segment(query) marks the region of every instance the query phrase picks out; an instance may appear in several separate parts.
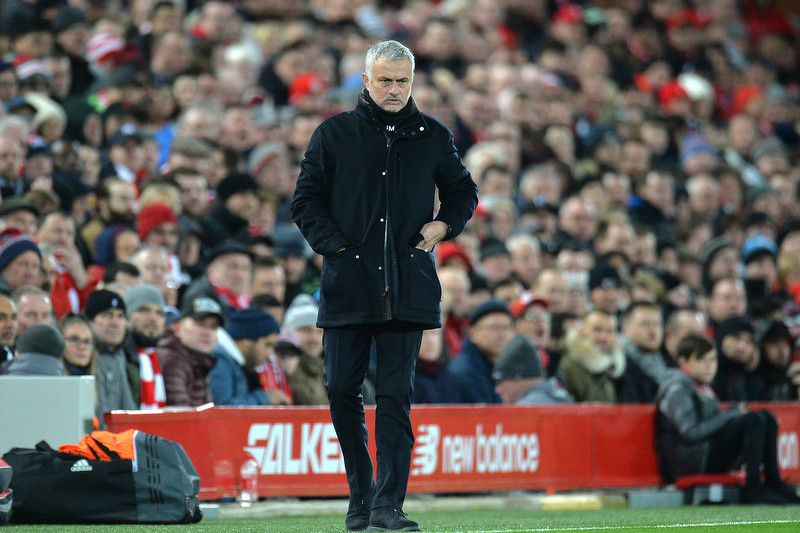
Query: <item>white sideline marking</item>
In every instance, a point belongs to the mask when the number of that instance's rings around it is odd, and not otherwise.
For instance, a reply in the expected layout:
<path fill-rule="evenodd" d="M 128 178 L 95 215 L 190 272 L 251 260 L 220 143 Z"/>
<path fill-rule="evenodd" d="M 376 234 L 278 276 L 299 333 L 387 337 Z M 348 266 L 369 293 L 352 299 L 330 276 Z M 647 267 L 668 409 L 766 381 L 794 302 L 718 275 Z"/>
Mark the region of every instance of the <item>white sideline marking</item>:
<path fill-rule="evenodd" d="M 721 527 L 745 525 L 756 525 L 800 523 L 800 520 L 795 520 L 786 519 L 780 520 L 740 521 L 709 522 L 645 525 L 621 525 L 599 526 L 592 527 L 588 526 L 572 527 L 548 527 L 528 529 L 515 528 L 511 529 L 481 530 L 459 530 L 454 533 L 515 533 L 520 531 L 524 531 L 533 533 L 542 532 L 579 531 L 614 530 L 637 529 L 669 529 L 703 527 Z"/>

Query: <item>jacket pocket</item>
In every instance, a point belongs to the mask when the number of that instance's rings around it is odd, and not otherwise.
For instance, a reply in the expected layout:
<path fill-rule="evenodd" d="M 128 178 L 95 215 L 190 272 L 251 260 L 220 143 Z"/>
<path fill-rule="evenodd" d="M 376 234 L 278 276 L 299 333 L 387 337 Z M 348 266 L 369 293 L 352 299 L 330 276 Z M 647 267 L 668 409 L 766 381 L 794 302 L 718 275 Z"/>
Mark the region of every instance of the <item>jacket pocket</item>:
<path fill-rule="evenodd" d="M 406 293 L 409 308 L 423 311 L 434 312 L 438 309 L 442 291 L 435 268 L 433 254 L 411 247 L 408 252 L 406 269 L 407 275 L 407 289 Z"/>
<path fill-rule="evenodd" d="M 366 274 L 363 256 L 357 248 L 349 248 L 337 254 L 332 254 L 325 256 L 321 275 L 321 297 L 328 312 L 345 312 L 364 311 L 369 308 L 370 286 L 370 280 Z"/>

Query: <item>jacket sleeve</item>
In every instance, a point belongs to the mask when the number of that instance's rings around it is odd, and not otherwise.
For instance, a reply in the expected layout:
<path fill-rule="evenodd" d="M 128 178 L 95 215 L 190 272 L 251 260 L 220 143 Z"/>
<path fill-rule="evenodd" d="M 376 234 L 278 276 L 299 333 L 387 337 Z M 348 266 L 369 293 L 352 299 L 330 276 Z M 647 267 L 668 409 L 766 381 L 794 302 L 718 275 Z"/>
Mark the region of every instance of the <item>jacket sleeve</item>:
<path fill-rule="evenodd" d="M 159 356 L 162 362 L 162 373 L 164 381 L 168 406 L 192 406 L 191 395 L 192 371 L 188 363 L 184 365 L 182 359 L 170 350 L 159 351 Z"/>
<path fill-rule="evenodd" d="M 679 384 L 673 384 L 659 402 L 658 409 L 673 426 L 685 441 L 690 442 L 702 441 L 709 438 L 729 421 L 741 415 L 737 410 L 731 409 L 724 411 L 718 411 L 709 417 L 698 421 L 698 415 L 693 396 L 694 392 Z"/>
<path fill-rule="evenodd" d="M 210 373 L 209 391 L 213 401 L 217 405 L 245 406 L 260 405 L 270 405 L 269 397 L 265 391 L 259 389 L 252 391 L 247 390 L 246 379 L 241 379 L 240 370 L 235 367 L 236 363 L 224 357 L 218 356 L 218 361 Z"/>
<path fill-rule="evenodd" d="M 323 127 L 319 126 L 313 134 L 300 167 L 300 174 L 298 178 L 294 195 L 291 202 L 291 218 L 297 225 L 314 251 L 322 255 L 330 255 L 340 247 L 350 245 L 349 240 L 335 222 L 329 208 L 330 196 L 330 181 L 336 171 L 326 154 Z"/>
<path fill-rule="evenodd" d="M 439 192 L 440 208 L 435 220 L 444 222 L 449 226 L 451 231 L 447 238 L 451 239 L 460 234 L 468 221 L 472 216 L 478 204 L 478 188 L 459 156 L 453 141 L 453 134 L 449 133 L 444 154 L 440 158 L 435 177 Z"/>

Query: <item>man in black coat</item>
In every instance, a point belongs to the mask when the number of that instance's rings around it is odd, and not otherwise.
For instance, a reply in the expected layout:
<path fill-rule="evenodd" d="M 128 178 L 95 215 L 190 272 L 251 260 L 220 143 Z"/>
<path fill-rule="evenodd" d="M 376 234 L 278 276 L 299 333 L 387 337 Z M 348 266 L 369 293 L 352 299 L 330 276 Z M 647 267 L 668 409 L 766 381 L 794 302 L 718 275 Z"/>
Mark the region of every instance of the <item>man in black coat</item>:
<path fill-rule="evenodd" d="M 314 250 L 323 256 L 318 326 L 324 328 L 325 367 L 332 419 L 342 448 L 351 497 L 346 523 L 347 530 L 418 531 L 418 525 L 404 516 L 402 508 L 407 486 L 414 437 L 409 417 L 415 360 L 420 346 L 422 330 L 440 327 L 440 288 L 431 251 L 436 244 L 461 232 L 477 205 L 477 187 L 457 154 L 451 132 L 436 119 L 420 113 L 410 96 L 415 62 L 410 50 L 394 40 L 375 44 L 367 53 L 363 79 L 365 87 L 354 110 L 331 117 L 317 128 L 306 151 L 292 204 L 292 217 Z M 377 485 L 373 478 L 361 391 L 373 340 L 377 348 L 376 419 Z M 441 205 L 435 213 L 434 195 L 437 187 Z"/>

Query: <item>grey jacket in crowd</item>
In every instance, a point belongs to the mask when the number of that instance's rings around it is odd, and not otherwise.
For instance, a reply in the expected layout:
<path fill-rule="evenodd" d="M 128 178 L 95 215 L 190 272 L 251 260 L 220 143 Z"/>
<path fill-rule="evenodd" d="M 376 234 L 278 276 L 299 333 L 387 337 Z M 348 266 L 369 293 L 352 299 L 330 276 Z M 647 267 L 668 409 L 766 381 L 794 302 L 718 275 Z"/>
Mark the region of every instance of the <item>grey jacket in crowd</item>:
<path fill-rule="evenodd" d="M 126 372 L 126 360 L 125 355 L 121 347 L 113 350 L 98 341 L 98 350 L 96 355 L 98 363 L 98 369 L 96 377 L 97 405 L 97 415 L 102 428 L 102 413 L 113 410 L 135 410 L 140 407 L 135 404 Z"/>
<path fill-rule="evenodd" d="M 4 364 L 0 374 L 13 375 L 59 376 L 64 376 L 64 370 L 60 359 L 47 354 L 33 353 L 23 353 Z"/>
<path fill-rule="evenodd" d="M 729 421 L 742 415 L 737 407 L 722 411 L 716 398 L 702 394 L 691 377 L 679 370 L 674 369 L 669 371 L 658 392 L 656 399 L 657 410 L 656 433 L 656 445 L 660 469 L 666 481 L 671 482 L 681 476 L 705 472 L 709 451 L 711 437 Z"/>

